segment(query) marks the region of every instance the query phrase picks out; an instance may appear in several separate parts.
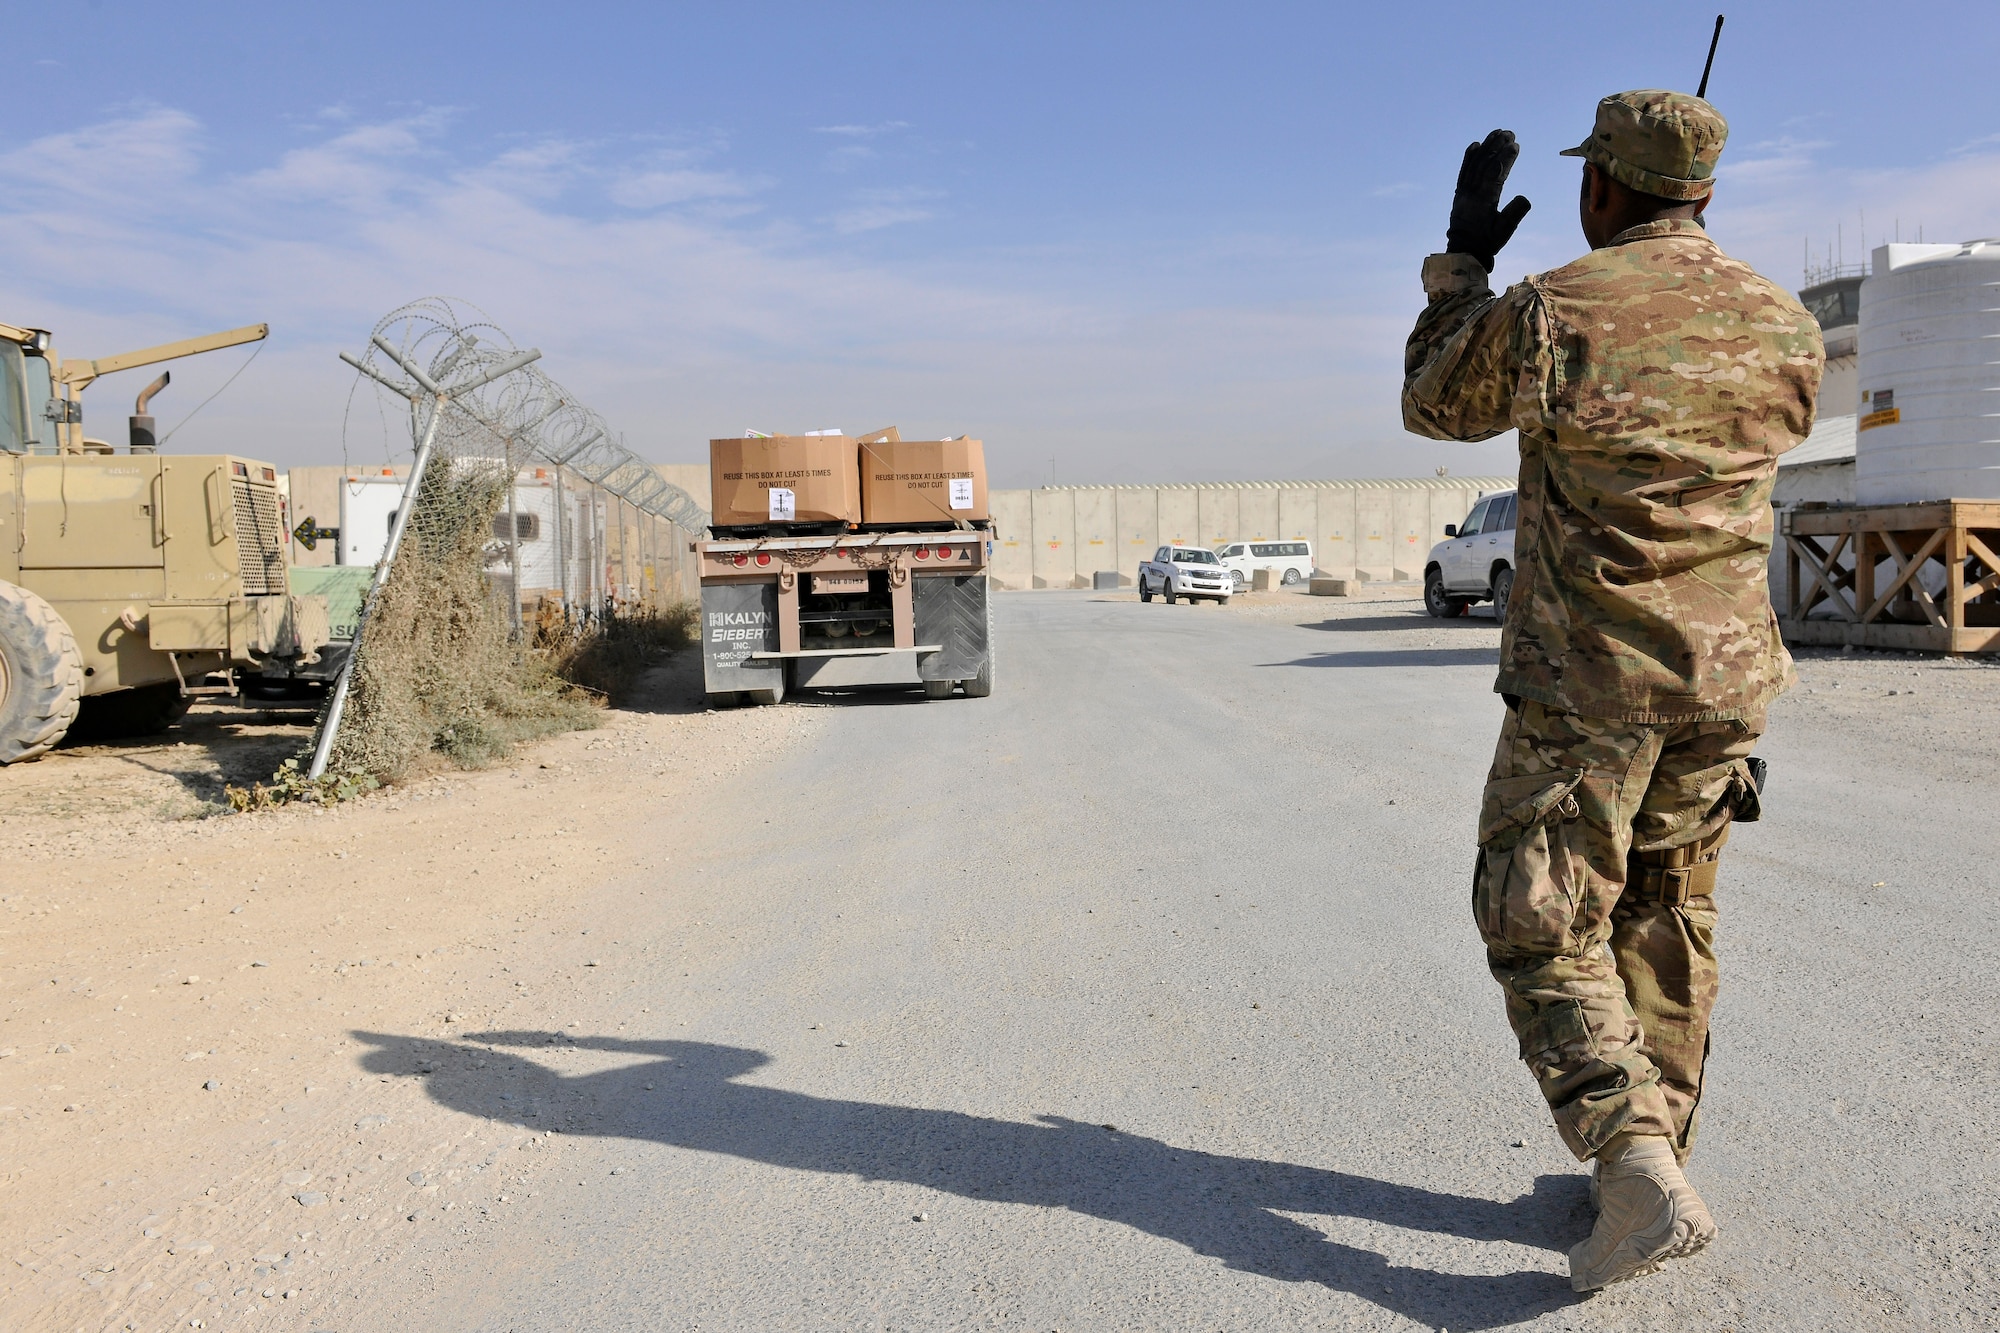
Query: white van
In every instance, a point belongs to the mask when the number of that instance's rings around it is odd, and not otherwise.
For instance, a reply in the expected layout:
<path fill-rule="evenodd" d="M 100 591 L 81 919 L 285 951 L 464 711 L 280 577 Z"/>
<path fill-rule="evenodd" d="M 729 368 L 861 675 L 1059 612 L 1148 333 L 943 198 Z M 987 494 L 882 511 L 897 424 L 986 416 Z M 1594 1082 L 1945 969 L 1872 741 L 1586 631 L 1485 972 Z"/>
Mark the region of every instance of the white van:
<path fill-rule="evenodd" d="M 1304 541 L 1254 541 L 1229 543 L 1215 548 L 1220 561 L 1231 573 L 1235 591 L 1242 592 L 1248 587 L 1256 569 L 1282 569 L 1282 584 L 1293 585 L 1310 578 L 1314 567 L 1311 544 Z"/>

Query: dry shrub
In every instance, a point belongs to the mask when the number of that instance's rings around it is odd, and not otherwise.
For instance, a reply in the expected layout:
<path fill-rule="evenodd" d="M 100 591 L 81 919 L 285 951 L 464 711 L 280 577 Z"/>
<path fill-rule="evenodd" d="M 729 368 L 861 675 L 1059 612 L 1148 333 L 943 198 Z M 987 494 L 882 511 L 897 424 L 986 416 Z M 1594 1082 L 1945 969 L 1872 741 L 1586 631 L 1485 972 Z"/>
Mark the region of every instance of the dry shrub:
<path fill-rule="evenodd" d="M 525 651 L 512 640 L 508 613 L 497 604 L 484 571 L 484 549 L 507 488 L 505 472 L 479 459 L 440 460 L 427 470 L 402 548 L 359 644 L 347 708 L 331 765 L 337 771 L 362 771 L 386 781 L 408 775 L 439 754 L 462 767 L 481 767 L 503 757 L 518 743 L 547 733 L 596 726 L 596 704 L 557 676 L 546 654 Z"/>
<path fill-rule="evenodd" d="M 692 644 L 700 616 L 696 603 L 680 599 L 658 609 L 628 611 L 601 619 L 583 634 L 571 634 L 562 626 L 542 632 L 551 667 L 561 678 L 601 696 L 613 706 L 628 701 L 644 672 L 669 654 Z"/>
<path fill-rule="evenodd" d="M 255 782 L 249 789 L 225 785 L 225 795 L 232 812 L 241 813 L 274 809 L 284 805 L 303 802 L 331 807 L 381 786 L 374 776 L 359 770 L 327 772 L 317 779 L 306 778 L 301 756 L 285 760 L 272 778 L 270 786 Z"/>

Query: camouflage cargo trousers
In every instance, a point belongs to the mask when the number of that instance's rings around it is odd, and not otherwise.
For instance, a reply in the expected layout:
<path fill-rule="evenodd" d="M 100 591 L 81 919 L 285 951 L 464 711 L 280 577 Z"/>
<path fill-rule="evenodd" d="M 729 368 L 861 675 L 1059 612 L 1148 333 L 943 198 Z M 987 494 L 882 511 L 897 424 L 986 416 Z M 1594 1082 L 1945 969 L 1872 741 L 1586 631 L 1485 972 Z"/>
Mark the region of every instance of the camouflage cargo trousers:
<path fill-rule="evenodd" d="M 1747 761 L 1764 725 L 1762 718 L 1658 725 L 1586 718 L 1511 699 L 1481 806 L 1473 907 L 1492 973 L 1504 988 L 1507 1016 L 1566 1143 L 1582 1161 L 1623 1131 L 1668 1136 L 1683 1162 L 1694 1141 L 1712 1006 L 1716 997 L 1714 862 L 1732 817 L 1756 818 L 1756 790 Z M 1698 858 L 1705 863 L 1695 872 L 1656 869 Z"/>

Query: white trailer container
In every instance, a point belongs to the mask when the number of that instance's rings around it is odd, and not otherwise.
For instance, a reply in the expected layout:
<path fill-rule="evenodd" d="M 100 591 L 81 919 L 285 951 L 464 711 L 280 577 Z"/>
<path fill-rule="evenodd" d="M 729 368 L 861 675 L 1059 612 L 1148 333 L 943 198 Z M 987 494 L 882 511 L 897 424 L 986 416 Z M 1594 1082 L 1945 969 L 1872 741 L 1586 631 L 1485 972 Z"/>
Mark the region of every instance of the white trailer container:
<path fill-rule="evenodd" d="M 610 588 L 604 567 L 607 517 L 604 498 L 567 480 L 560 485 L 551 469 L 523 469 L 517 476 L 510 496 L 494 519 L 494 543 L 488 548 L 487 573 L 502 585 L 513 578 L 516 556 L 509 544 L 518 545 L 519 589 L 526 603 L 551 595 L 573 604 L 589 603 L 605 595 Z"/>
<path fill-rule="evenodd" d="M 372 566 L 379 562 L 386 548 L 389 530 L 402 499 L 406 479 L 399 476 L 350 476 L 341 481 L 339 501 L 339 532 L 337 549 L 337 564 Z"/>

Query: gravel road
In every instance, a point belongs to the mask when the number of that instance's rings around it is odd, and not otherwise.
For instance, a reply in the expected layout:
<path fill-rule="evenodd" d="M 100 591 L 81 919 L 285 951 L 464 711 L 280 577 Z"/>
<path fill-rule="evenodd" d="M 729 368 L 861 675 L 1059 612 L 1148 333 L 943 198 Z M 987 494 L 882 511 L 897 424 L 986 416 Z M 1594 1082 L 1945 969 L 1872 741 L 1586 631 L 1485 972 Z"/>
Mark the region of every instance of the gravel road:
<path fill-rule="evenodd" d="M 1466 911 L 1475 800 L 1500 717 L 1491 619 L 1430 622 L 1406 602 L 1332 609 L 1172 607 L 1041 592 L 1000 598 L 998 689 L 989 701 L 854 700 L 827 710 L 811 743 L 694 789 L 641 830 L 656 846 L 575 909 L 617 927 L 617 947 L 564 943 L 597 968 L 557 1022 L 464 1034 L 358 1030 L 363 1070 L 417 1081 L 431 1102 L 515 1136 L 476 1203 L 444 1215 L 420 1198 L 312 1327 L 691 1329 L 1985 1329 L 2000 1323 L 1993 1098 L 2000 971 L 1990 810 L 1998 672 L 1983 665 L 1865 656 L 1813 658 L 1772 722 L 1767 819 L 1734 835 L 1721 893 L 1724 978 L 1702 1143 L 1691 1172 L 1723 1227 L 1717 1247 L 1668 1273 L 1579 1302 L 1565 1285 L 1565 1250 L 1589 1229 L 1584 1175 L 1561 1146 L 1515 1053 Z M 537 985 L 536 957 L 522 957 L 515 984 Z"/>

